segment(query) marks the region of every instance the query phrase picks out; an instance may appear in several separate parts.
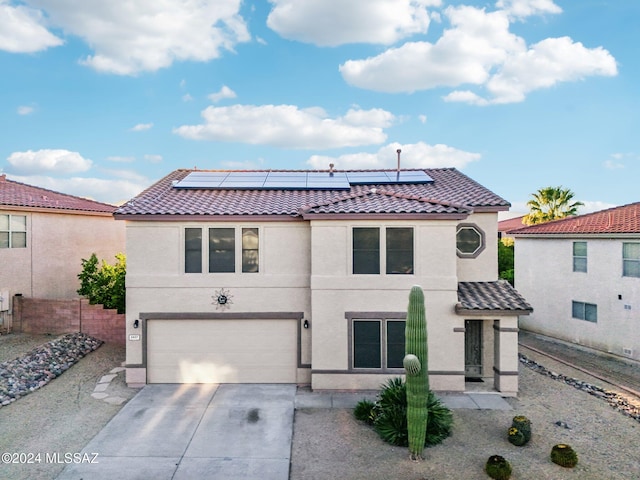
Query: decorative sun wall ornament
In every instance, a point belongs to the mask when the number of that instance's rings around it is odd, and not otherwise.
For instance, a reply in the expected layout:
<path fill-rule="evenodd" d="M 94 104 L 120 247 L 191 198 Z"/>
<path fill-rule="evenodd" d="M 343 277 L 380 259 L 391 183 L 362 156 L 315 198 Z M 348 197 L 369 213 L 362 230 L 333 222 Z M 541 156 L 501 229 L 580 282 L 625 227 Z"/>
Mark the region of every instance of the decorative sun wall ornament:
<path fill-rule="evenodd" d="M 216 290 L 214 296 L 212 296 L 215 306 L 216 304 L 216 309 L 224 310 L 228 309 L 233 302 L 232 300 L 232 296 L 228 290 L 221 288 L 220 290 Z"/>

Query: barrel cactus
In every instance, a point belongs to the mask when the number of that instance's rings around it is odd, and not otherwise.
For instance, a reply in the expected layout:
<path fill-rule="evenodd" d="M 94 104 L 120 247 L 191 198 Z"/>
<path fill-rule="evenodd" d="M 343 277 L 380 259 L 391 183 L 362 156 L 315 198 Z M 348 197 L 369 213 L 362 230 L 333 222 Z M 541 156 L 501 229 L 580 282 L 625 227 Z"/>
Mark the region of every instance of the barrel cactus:
<path fill-rule="evenodd" d="M 573 448 L 566 444 L 557 444 L 552 448 L 551 453 L 551 458 L 552 462 L 566 468 L 572 468 L 576 466 L 578 462 L 578 458 L 577 454 L 573 449 Z"/>
<path fill-rule="evenodd" d="M 508 439 L 510 443 L 516 446 L 521 446 L 526 445 L 527 441 L 524 433 L 515 427 L 511 427 L 508 432 Z"/>
<path fill-rule="evenodd" d="M 424 450 L 428 417 L 428 411 L 427 404 L 429 388 L 428 373 L 428 365 L 427 334 L 424 295 L 421 286 L 413 286 L 410 292 L 405 331 L 405 358 L 403 362 L 407 372 L 406 381 L 407 417 L 409 451 L 412 459 L 420 459 Z"/>
<path fill-rule="evenodd" d="M 503 457 L 499 455 L 492 455 L 487 461 L 485 465 L 485 471 L 492 479 L 497 480 L 508 480 L 511 476 L 512 468 L 509 462 Z"/>
<path fill-rule="evenodd" d="M 525 438 L 525 444 L 531 439 L 531 424 L 530 420 L 526 417 L 522 415 L 514 416 L 512 422 L 512 427 L 515 428 L 523 434 Z"/>

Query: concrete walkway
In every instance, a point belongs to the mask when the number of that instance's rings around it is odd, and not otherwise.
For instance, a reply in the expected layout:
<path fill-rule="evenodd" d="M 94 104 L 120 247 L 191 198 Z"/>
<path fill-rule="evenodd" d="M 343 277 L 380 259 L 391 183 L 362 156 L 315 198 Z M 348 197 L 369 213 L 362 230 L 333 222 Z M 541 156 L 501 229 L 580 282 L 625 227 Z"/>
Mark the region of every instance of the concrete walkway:
<path fill-rule="evenodd" d="M 58 478 L 59 480 L 102 479 L 141 480 L 189 480 L 197 478 L 218 479 L 263 479 L 288 480 L 296 385 L 202 385 L 147 385 L 129 402 L 82 451 L 88 453 L 98 453 L 97 464 L 84 463 L 68 465 Z"/>
<path fill-rule="evenodd" d="M 306 389 L 296 389 L 295 385 L 250 384 L 194 385 L 160 385 L 146 385 L 105 427 L 83 450 L 91 458 L 97 452 L 96 463 L 69 464 L 61 473 L 57 480 L 110 480 L 116 478 L 120 480 L 190 480 L 196 478 L 246 480 L 288 480 L 293 431 L 294 409 L 315 408 L 351 408 L 363 398 L 375 399 L 376 392 L 342 393 L 316 393 Z M 437 394 L 450 409 L 489 409 L 512 410 L 511 406 L 497 394 L 483 393 Z"/>

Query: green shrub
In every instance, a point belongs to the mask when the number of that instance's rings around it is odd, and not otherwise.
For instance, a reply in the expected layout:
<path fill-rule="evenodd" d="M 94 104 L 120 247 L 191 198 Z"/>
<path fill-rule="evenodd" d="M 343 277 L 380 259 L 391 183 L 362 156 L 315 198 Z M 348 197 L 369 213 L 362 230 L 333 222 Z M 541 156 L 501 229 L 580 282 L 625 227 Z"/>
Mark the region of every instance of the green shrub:
<path fill-rule="evenodd" d="M 512 418 L 512 427 L 516 429 L 521 432 L 524 437 L 526 443 L 530 441 L 531 437 L 531 423 L 529 419 L 525 416 L 521 415 L 518 415 Z"/>
<path fill-rule="evenodd" d="M 526 444 L 527 440 L 523 432 L 519 430 L 519 429 L 515 427 L 511 427 L 508 432 L 508 441 L 512 444 L 516 446 L 522 446 Z"/>
<path fill-rule="evenodd" d="M 512 472 L 512 468 L 509 462 L 503 457 L 499 455 L 492 455 L 487 461 L 485 465 L 485 471 L 492 479 L 497 480 L 508 480 L 510 477 Z"/>
<path fill-rule="evenodd" d="M 124 254 L 119 253 L 115 256 L 117 261 L 115 265 L 109 265 L 104 259 L 100 265 L 97 257 L 94 252 L 88 260 L 82 259 L 82 270 L 78 277 L 80 281 L 80 287 L 77 291 L 78 294 L 88 299 L 91 304 L 101 304 L 106 308 L 115 309 L 120 313 L 125 313 L 125 308 L 126 290 L 125 286 L 126 266 L 126 258 Z"/>
<path fill-rule="evenodd" d="M 364 399 L 357 403 L 354 409 L 354 414 L 357 420 L 366 422 L 367 424 L 372 425 L 375 418 L 374 410 L 376 405 L 372 401 Z"/>
<path fill-rule="evenodd" d="M 389 380 L 382 388 L 374 405 L 370 410 L 373 420 L 372 422 L 358 418 L 372 425 L 374 429 L 384 441 L 393 445 L 402 446 L 408 446 L 407 407 L 406 386 L 402 378 L 397 377 Z M 440 443 L 451 434 L 453 419 L 451 411 L 437 398 L 433 392 L 429 390 L 427 399 L 428 419 L 426 430 L 425 446 L 429 447 Z M 358 414 L 362 415 L 363 406 Z"/>

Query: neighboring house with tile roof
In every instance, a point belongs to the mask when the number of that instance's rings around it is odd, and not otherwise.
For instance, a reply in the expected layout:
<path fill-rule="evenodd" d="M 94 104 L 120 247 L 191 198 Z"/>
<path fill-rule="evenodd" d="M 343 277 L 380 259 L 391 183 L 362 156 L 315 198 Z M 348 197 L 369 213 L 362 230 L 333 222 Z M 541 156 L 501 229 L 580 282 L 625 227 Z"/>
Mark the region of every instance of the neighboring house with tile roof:
<path fill-rule="evenodd" d="M 314 390 L 377 389 L 386 379 L 403 374 L 404 324 L 410 287 L 417 284 L 425 290 L 428 329 L 430 382 L 434 390 L 464 391 L 471 383 L 514 396 L 518 391 L 517 316 L 529 314 L 531 307 L 508 283 L 497 280 L 497 214 L 510 208 L 508 202 L 453 168 L 436 169 L 389 171 L 222 171 L 176 170 L 119 208 L 114 217 L 127 224 L 127 382 L 132 385 L 150 383 L 249 383 L 253 382 L 310 384 Z"/>
<path fill-rule="evenodd" d="M 498 221 L 498 239 L 501 240 L 504 238 L 510 238 L 507 232 L 526 226 L 522 222 L 524 215 L 520 216 Z"/>
<path fill-rule="evenodd" d="M 0 289 L 3 299 L 0 309 L 5 311 L 11 307 L 10 302 L 5 302 L 4 297 L 10 298 L 17 294 L 27 297 L 47 299 L 66 299 L 78 297 L 76 291 L 79 287 L 78 274 L 81 270 L 81 259 L 90 257 L 93 252 L 113 264 L 115 254 L 125 250 L 125 229 L 121 222 L 113 221 L 115 206 L 61 193 L 11 180 L 3 173 L 0 177 Z"/>
<path fill-rule="evenodd" d="M 521 320 L 521 328 L 621 356 L 640 360 L 640 262 L 640 202 L 518 229 L 508 233 L 515 238 L 515 285 L 535 309 L 535 313 Z"/>

